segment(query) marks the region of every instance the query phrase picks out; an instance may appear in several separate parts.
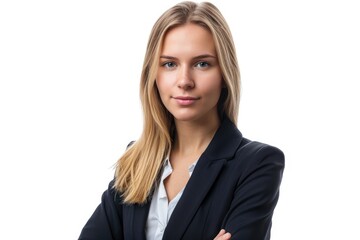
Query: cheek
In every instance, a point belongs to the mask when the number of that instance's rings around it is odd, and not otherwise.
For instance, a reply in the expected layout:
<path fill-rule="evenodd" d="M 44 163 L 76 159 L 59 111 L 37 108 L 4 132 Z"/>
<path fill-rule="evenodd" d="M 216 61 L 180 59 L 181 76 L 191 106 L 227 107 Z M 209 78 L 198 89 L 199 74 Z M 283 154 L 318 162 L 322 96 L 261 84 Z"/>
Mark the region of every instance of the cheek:
<path fill-rule="evenodd" d="M 206 89 L 206 92 L 210 95 L 214 96 L 215 97 L 220 96 L 221 91 L 223 82 L 220 75 L 217 75 L 207 78 L 207 84 L 205 85 Z"/>
<path fill-rule="evenodd" d="M 214 105 L 218 104 L 218 100 L 219 101 L 221 95 L 222 87 L 221 83 L 214 85 L 209 92 L 209 96 L 212 100 Z"/>
<path fill-rule="evenodd" d="M 160 94 L 163 92 L 164 86 L 164 82 L 161 76 L 157 75 L 157 77 L 155 81 L 157 88 Z"/>
<path fill-rule="evenodd" d="M 165 104 L 166 100 L 168 97 L 169 89 L 168 85 L 164 79 L 158 78 L 157 78 L 155 82 L 158 92 L 159 97 L 162 103 Z"/>
<path fill-rule="evenodd" d="M 170 74 L 166 74 L 162 73 L 163 74 L 157 74 L 156 83 L 158 89 L 160 93 L 164 93 L 168 92 L 168 91 L 171 86 L 171 76 L 168 75 Z"/>

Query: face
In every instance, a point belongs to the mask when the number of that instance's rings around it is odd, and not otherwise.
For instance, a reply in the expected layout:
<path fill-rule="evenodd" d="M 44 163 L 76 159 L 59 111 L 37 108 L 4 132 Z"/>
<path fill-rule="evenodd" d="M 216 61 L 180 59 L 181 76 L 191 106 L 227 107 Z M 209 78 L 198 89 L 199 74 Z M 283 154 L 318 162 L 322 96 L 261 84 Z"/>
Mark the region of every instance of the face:
<path fill-rule="evenodd" d="M 214 41 L 210 32 L 200 26 L 193 24 L 188 24 L 174 28 L 165 35 L 159 61 L 159 69 L 157 74 L 156 83 L 162 101 L 166 108 L 174 117 L 176 121 L 196 121 L 205 122 L 218 119 L 217 104 L 220 96 L 222 85 L 222 77 L 220 67 L 217 59 Z"/>

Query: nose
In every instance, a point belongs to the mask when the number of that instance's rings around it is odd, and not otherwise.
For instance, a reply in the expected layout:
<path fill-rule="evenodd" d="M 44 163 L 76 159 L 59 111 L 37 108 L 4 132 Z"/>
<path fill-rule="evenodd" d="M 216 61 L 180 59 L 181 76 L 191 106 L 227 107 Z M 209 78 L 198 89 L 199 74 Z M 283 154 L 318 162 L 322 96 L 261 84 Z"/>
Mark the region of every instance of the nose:
<path fill-rule="evenodd" d="M 187 90 L 194 88 L 195 84 L 192 78 L 190 70 L 188 67 L 185 66 L 181 68 L 180 69 L 178 73 L 177 80 L 177 86 L 182 89 Z"/>

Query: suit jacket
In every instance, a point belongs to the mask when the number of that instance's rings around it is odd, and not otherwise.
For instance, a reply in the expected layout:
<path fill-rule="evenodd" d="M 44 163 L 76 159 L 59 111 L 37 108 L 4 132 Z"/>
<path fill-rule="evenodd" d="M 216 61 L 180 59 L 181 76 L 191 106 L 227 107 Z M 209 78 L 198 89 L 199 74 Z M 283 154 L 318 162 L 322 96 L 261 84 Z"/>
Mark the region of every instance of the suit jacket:
<path fill-rule="evenodd" d="M 270 239 L 271 221 L 274 209 L 278 201 L 280 184 L 284 167 L 284 156 L 281 150 L 272 146 L 246 139 L 229 119 L 225 118 L 207 148 L 201 156 L 187 184 L 181 197 L 170 218 L 163 236 L 163 240 L 188 240 L 213 239 L 222 228 L 232 234 L 231 239 L 248 240 L 261 240 Z M 145 228 L 151 200 L 144 204 L 124 204 L 120 195 L 113 187 L 113 181 L 111 181 L 108 188 L 102 196 L 102 201 L 84 227 L 80 235 L 79 240 L 145 240 Z"/>

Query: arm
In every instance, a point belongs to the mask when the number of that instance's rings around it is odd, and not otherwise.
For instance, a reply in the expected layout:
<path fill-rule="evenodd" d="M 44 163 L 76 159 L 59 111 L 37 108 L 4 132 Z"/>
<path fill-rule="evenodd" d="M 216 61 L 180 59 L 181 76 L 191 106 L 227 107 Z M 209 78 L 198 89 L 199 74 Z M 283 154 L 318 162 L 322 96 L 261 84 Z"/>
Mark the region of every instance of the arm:
<path fill-rule="evenodd" d="M 108 189 L 103 193 L 102 198 L 101 204 L 97 208 L 84 227 L 80 235 L 79 240 L 119 240 L 123 239 L 123 232 L 122 225 L 123 227 L 121 216 L 122 216 L 121 209 L 121 205 L 116 205 L 120 203 L 115 203 L 115 191 L 112 187 L 114 182 L 110 182 Z"/>
<path fill-rule="evenodd" d="M 284 166 L 284 154 L 278 149 L 267 145 L 263 145 L 254 154 L 245 173 L 239 179 L 229 211 L 226 216 L 223 223 L 223 228 L 227 231 L 231 233 L 231 239 L 248 240 L 266 240 L 270 239 L 271 220 L 279 195 L 279 189 L 282 177 Z"/>

